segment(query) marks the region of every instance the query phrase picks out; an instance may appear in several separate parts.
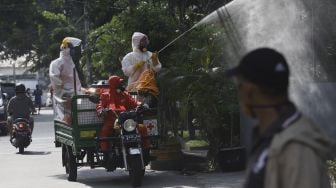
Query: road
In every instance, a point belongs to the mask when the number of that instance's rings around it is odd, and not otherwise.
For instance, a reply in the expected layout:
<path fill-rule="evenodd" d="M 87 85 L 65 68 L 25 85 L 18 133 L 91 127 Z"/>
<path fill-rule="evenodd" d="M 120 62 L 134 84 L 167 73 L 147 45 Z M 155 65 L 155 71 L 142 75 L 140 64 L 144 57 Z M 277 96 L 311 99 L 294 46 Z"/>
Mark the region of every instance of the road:
<path fill-rule="evenodd" d="M 61 149 L 54 146 L 54 137 L 52 119 L 52 109 L 42 109 L 40 115 L 34 115 L 35 121 L 35 127 L 33 135 L 33 141 L 29 147 L 25 149 L 24 155 L 19 154 L 17 149 L 12 146 L 9 142 L 9 136 L 0 136 L 0 187 L 3 188 L 24 188 L 22 187 L 43 188 L 86 188 L 90 187 L 95 188 L 127 188 L 131 187 L 129 182 L 128 173 L 120 169 L 113 172 L 107 172 L 103 168 L 91 169 L 85 167 L 78 170 L 78 175 L 77 182 L 68 182 L 64 169 L 61 164 Z M 147 169 L 146 174 L 143 180 L 143 187 L 148 188 L 157 188 L 161 187 L 172 188 L 204 188 L 202 187 L 231 188 L 240 187 L 243 177 L 243 172 L 231 173 L 199 173 L 189 176 L 185 176 L 177 171 L 156 171 Z"/>

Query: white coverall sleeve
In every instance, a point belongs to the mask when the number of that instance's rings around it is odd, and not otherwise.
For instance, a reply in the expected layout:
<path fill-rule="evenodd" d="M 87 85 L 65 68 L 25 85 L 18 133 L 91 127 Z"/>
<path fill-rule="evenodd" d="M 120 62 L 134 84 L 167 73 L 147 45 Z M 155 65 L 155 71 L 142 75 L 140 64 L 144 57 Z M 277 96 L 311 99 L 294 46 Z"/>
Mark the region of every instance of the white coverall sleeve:
<path fill-rule="evenodd" d="M 52 85 L 59 86 L 63 85 L 62 84 L 62 80 L 60 79 L 60 75 L 61 63 L 55 61 L 50 64 L 49 74 Z"/>
<path fill-rule="evenodd" d="M 130 53 L 126 55 L 123 59 L 121 63 L 122 65 L 122 70 L 125 75 L 125 76 L 129 77 L 130 76 L 134 73 L 135 69 L 134 71 L 134 64 L 137 62 L 134 62 L 133 58 L 131 54 L 132 53 Z"/>

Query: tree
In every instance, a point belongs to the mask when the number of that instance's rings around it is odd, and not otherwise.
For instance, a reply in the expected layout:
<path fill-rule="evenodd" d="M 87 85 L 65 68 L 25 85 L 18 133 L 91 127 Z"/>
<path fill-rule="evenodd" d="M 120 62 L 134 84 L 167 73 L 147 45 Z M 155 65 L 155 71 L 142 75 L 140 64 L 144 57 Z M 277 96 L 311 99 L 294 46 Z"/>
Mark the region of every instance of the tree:
<path fill-rule="evenodd" d="M 84 63 L 87 59 L 92 60 L 94 80 L 107 79 L 109 74 L 123 75 L 121 68 L 120 59 L 132 50 L 131 45 L 131 37 L 133 32 L 138 31 L 147 34 L 150 40 L 149 50 L 158 51 L 171 41 L 191 28 L 209 12 L 221 6 L 219 2 L 212 0 L 183 1 L 171 0 L 162 0 L 158 1 L 150 0 L 143 1 L 133 0 L 100 0 L 96 1 L 80 0 L 58 0 L 47 3 L 42 0 L 24 0 L 31 8 L 28 16 L 16 17 L 5 23 L 9 24 L 7 28 L 4 22 L 0 22 L 0 26 L 11 32 L 18 30 L 20 34 L 12 36 L 6 35 L 10 38 L 0 37 L 1 46 L 7 57 L 12 57 L 29 54 L 28 58 L 34 61 L 35 68 L 48 67 L 51 60 L 58 57 L 60 42 L 65 36 L 74 36 L 82 39 L 87 43 L 82 60 Z M 221 62 L 228 57 L 223 52 L 225 46 L 221 43 L 228 40 L 223 32 L 219 28 L 198 27 L 178 40 L 159 54 L 160 60 L 164 68 L 157 77 L 161 92 L 160 111 L 162 130 L 172 131 L 177 135 L 177 130 L 183 126 L 183 118 L 188 111 L 188 104 L 192 103 L 194 107 L 194 118 L 198 120 L 211 147 L 210 153 L 212 160 L 219 147 L 233 146 L 232 140 L 237 140 L 230 134 L 224 137 L 222 136 L 239 125 L 233 115 L 238 111 L 234 85 L 222 76 L 222 71 L 226 65 Z M 75 62 L 80 74 L 84 81 L 85 64 Z M 89 21 L 90 31 L 88 37 L 84 31 L 84 20 Z M 9 41 L 14 41 L 19 39 L 25 40 L 21 45 L 10 45 Z M 29 25 L 33 33 L 30 38 L 24 33 Z M 22 25 L 15 25 L 19 19 L 23 19 Z M 21 1 L 15 0 L 13 5 L 18 6 Z M 7 15 L 1 13 L 1 19 L 6 19 Z M 11 1 L 6 0 L 6 6 L 12 5 Z M 84 4 L 88 14 L 84 16 Z M 164 138 L 166 132 L 161 132 Z"/>
<path fill-rule="evenodd" d="M 106 78 L 111 73 L 122 75 L 121 68 L 120 59 L 132 50 L 131 45 L 131 37 L 133 32 L 137 31 L 145 33 L 149 36 L 151 42 L 149 48 L 151 50 L 157 50 L 165 44 L 165 41 L 169 41 L 175 33 L 174 25 L 177 25 L 172 18 L 159 7 L 153 7 L 143 2 L 132 14 L 128 11 L 126 11 L 116 16 L 114 16 L 110 22 L 91 32 L 88 43 L 91 47 L 94 72 L 96 79 Z"/>
<path fill-rule="evenodd" d="M 170 101 L 179 101 L 181 107 L 180 111 L 185 114 L 188 113 L 188 104 L 192 103 L 194 111 L 193 118 L 197 119 L 210 145 L 209 160 L 214 162 L 216 154 L 221 147 L 231 147 L 240 145 L 239 115 L 238 100 L 237 100 L 235 87 L 232 82 L 223 76 L 226 65 L 221 62 L 226 59 L 225 54 L 221 52 L 225 49 L 221 41 L 226 41 L 224 33 L 217 29 L 199 28 L 194 31 L 187 36 L 184 42 L 178 45 L 183 45 L 183 52 L 189 52 L 180 57 L 180 61 L 172 67 L 160 74 L 159 78 L 160 84 L 160 89 L 162 94 L 165 98 L 160 105 L 165 107 L 164 111 L 174 107 L 175 103 Z M 173 119 L 166 115 L 165 119 Z M 177 126 L 173 123 L 169 126 Z M 175 130 L 178 128 L 174 127 L 171 130 Z M 183 121 L 182 118 L 176 121 Z"/>
<path fill-rule="evenodd" d="M 34 0 L 2 0 L 0 7 L 0 52 L 1 50 L 0 59 L 6 59 L 11 58 L 15 59 L 18 57 L 29 53 L 33 46 L 32 45 L 37 38 L 36 27 L 36 19 L 38 18 L 37 7 Z"/>
<path fill-rule="evenodd" d="M 223 78 L 222 71 L 225 66 L 222 62 L 225 58 L 223 42 L 227 40 L 224 32 L 217 28 L 209 28 L 205 27 L 195 29 L 167 48 L 159 55 L 164 68 L 158 76 L 158 81 L 160 88 L 160 111 L 160 123 L 163 131 L 161 135 L 163 138 L 168 130 L 172 131 L 177 135 L 177 130 L 182 127 L 188 103 L 193 103 L 195 114 L 194 118 L 198 119 L 203 128 L 204 133 L 211 146 L 211 160 L 214 160 L 215 155 L 219 148 L 239 145 L 239 119 L 237 115 L 238 109 L 237 100 L 233 84 L 228 80 Z M 202 17 L 200 13 L 204 8 L 205 4 L 188 3 L 167 1 L 142 1 L 137 4 L 135 9 L 131 11 L 127 10 L 113 17 L 110 22 L 91 32 L 89 38 L 89 43 L 91 47 L 94 72 L 97 79 L 106 79 L 109 74 L 123 75 L 121 68 L 120 60 L 127 52 L 131 51 L 131 36 L 134 31 L 138 31 L 148 34 L 150 41 L 149 49 L 152 51 L 159 50 L 186 30 L 193 26 Z M 193 8 L 199 5 L 199 12 L 193 12 Z M 232 129 L 235 133 L 229 134 Z M 173 6 L 181 6 L 179 9 Z"/>

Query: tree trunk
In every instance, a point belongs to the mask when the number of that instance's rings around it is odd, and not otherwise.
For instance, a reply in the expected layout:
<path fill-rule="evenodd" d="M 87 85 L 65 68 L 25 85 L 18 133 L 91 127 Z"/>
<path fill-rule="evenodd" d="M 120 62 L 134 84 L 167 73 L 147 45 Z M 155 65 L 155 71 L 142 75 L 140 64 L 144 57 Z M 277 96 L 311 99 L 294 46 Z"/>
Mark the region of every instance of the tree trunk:
<path fill-rule="evenodd" d="M 129 0 L 130 14 L 134 14 L 133 13 L 135 9 L 137 4 L 137 0 Z"/>

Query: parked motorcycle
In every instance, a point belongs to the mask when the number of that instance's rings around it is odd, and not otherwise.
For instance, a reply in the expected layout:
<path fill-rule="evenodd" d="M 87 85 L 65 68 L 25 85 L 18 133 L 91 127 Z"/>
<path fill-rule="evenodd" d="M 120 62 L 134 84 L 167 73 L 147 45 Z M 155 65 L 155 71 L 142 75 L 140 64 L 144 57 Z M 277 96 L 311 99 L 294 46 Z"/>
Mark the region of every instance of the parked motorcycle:
<path fill-rule="evenodd" d="M 12 124 L 12 132 L 10 140 L 11 143 L 14 147 L 19 148 L 19 152 L 21 155 L 24 151 L 24 148 L 28 147 L 30 144 L 32 140 L 31 139 L 31 131 L 29 127 L 29 120 L 22 118 L 18 118 L 14 120 Z"/>

